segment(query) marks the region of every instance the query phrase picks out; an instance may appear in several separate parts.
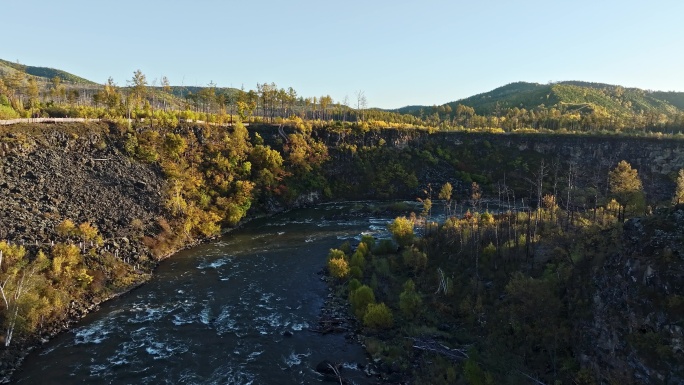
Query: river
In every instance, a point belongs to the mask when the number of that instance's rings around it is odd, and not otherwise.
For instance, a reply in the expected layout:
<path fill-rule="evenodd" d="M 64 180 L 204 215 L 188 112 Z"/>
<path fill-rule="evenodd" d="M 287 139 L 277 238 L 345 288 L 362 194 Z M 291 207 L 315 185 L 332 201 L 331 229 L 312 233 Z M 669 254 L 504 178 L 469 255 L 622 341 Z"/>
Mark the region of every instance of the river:
<path fill-rule="evenodd" d="M 74 329 L 58 336 L 28 358 L 15 378 L 18 384 L 65 384 L 69 383 L 112 384 L 302 384 L 323 381 L 313 368 L 324 359 L 344 364 L 343 375 L 357 385 L 371 383 L 360 368 L 367 362 L 362 346 L 348 342 L 343 334 L 323 335 L 308 331 L 309 327 L 315 326 L 328 290 L 319 273 L 324 265 L 329 250 L 347 240 L 357 244 L 361 233 L 387 238 L 386 224 L 394 217 L 389 214 L 371 214 L 367 209 L 375 204 L 361 202 L 322 205 L 255 220 L 215 241 L 180 252 L 160 264 L 152 280 L 140 288 L 103 305 L 100 310 L 88 316 Z"/>

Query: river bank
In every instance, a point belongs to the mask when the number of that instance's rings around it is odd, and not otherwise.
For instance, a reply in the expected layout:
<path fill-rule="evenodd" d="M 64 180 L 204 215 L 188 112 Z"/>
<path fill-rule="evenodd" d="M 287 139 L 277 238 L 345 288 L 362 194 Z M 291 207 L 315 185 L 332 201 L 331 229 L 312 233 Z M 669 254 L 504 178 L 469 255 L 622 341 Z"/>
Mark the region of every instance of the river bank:
<path fill-rule="evenodd" d="M 134 383 L 157 383 L 169 380 L 176 382 L 191 375 L 199 383 L 221 379 L 218 383 L 268 383 L 277 377 L 279 383 L 310 383 L 319 377 L 313 369 L 323 358 L 343 363 L 345 372 L 358 384 L 374 383 L 361 369 L 368 366 L 360 345 L 342 335 L 316 333 L 309 331 L 316 323 L 328 294 L 327 286 L 319 274 L 326 258 L 320 258 L 343 239 L 352 240 L 358 233 L 383 229 L 389 218 L 362 214 L 342 215 L 337 213 L 368 205 L 335 203 L 319 205 L 313 208 L 289 211 L 279 215 L 255 219 L 219 239 L 180 252 L 161 263 L 148 283 L 117 300 L 103 304 L 99 310 L 67 333 L 63 333 L 45 345 L 41 352 L 30 357 L 14 379 L 20 383 L 34 384 L 37 379 L 48 378 L 55 383 L 65 378 L 83 378 L 92 383 L 110 383 L 114 381 Z"/>

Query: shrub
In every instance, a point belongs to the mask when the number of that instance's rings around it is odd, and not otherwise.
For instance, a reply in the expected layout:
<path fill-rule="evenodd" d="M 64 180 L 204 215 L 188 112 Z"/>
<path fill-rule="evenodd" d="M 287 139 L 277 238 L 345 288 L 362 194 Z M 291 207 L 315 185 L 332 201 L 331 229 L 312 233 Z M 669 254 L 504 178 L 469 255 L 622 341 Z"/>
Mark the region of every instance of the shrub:
<path fill-rule="evenodd" d="M 402 254 L 403 261 L 406 267 L 410 268 L 415 272 L 419 272 L 425 268 L 427 264 L 427 255 L 416 248 L 414 247 L 406 249 Z"/>
<path fill-rule="evenodd" d="M 348 289 L 350 293 L 362 286 L 359 280 L 355 278 L 352 278 L 348 283 Z"/>
<path fill-rule="evenodd" d="M 13 109 L 9 106 L 1 105 L 0 103 L 0 119 L 15 119 L 20 117 L 20 115 Z"/>
<path fill-rule="evenodd" d="M 337 279 L 341 279 L 349 275 L 350 271 L 349 265 L 344 257 L 334 257 L 328 261 L 328 268 L 330 272 L 331 276 Z"/>
<path fill-rule="evenodd" d="M 76 227 L 74 223 L 70 219 L 66 219 L 61 222 L 61 223 L 57 225 L 56 230 L 59 236 L 66 237 L 72 236 L 76 234 Z"/>
<path fill-rule="evenodd" d="M 414 234 L 413 228 L 414 224 L 411 220 L 405 217 L 397 217 L 388 227 L 394 238 L 397 243 L 401 246 L 407 246 L 411 244 L 413 240 Z"/>
<path fill-rule="evenodd" d="M 393 327 L 393 317 L 391 311 L 383 302 L 379 304 L 369 304 L 365 314 L 363 320 L 365 326 L 374 329 L 387 329 Z"/>
<path fill-rule="evenodd" d="M 361 243 L 358 248 L 361 248 L 361 244 L 364 244 L 366 247 L 364 256 L 367 256 L 368 251 L 372 250 L 375 245 L 375 239 L 370 235 L 363 235 L 361 239 Z"/>
<path fill-rule="evenodd" d="M 378 244 L 373 250 L 373 254 L 378 255 L 383 255 L 392 254 L 396 252 L 396 247 L 392 242 L 391 240 L 387 239 L 382 239 Z"/>
<path fill-rule="evenodd" d="M 350 276 L 357 279 L 362 279 L 363 277 L 363 271 L 360 267 L 356 266 L 352 266 L 350 269 Z"/>

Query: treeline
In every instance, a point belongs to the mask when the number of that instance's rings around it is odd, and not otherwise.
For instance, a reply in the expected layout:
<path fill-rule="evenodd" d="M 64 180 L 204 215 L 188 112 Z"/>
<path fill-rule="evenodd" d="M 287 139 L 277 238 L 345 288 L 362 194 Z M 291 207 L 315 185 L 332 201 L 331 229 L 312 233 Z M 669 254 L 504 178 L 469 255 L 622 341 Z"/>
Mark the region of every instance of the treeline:
<path fill-rule="evenodd" d="M 543 203 L 536 208 L 510 206 L 508 200 L 499 200 L 496 211 L 483 210 L 480 187 L 473 183 L 469 198 L 461 203 L 470 207 L 464 214 L 452 214 L 455 195 L 450 184 L 443 184 L 434 202 L 428 197 L 423 199 L 423 212 L 406 217 L 398 217 L 389 226 L 394 242 L 364 237 L 354 250 L 348 242 L 329 252 L 327 267 L 339 294 L 348 298 L 351 311 L 363 327 L 364 345 L 380 367 L 389 368 L 382 374 L 387 381 L 421 384 L 488 384 L 553 383 L 593 384 L 618 381 L 632 383 L 634 376 L 616 367 L 597 370 L 585 361 L 598 358 L 589 326 L 594 324 L 597 310 L 594 306 L 601 284 L 593 284 L 606 279 L 607 260 L 625 247 L 622 236 L 624 218 L 646 214 L 639 174 L 623 161 L 608 174 L 609 192 L 604 203 L 592 210 L 577 210 L 559 207 L 555 196 L 545 191 L 538 199 Z M 651 368 L 667 374 L 681 362 L 667 327 L 647 331 L 633 330 L 623 337 L 628 347 L 618 356 L 626 362 L 628 355 L 634 355 Z M 680 294 L 648 288 L 644 291 L 654 303 L 640 315 L 658 310 L 666 320 L 676 322 L 682 315 Z M 680 231 L 661 213 L 643 221 L 644 226 L 653 226 L 663 234 Z M 675 251 L 664 246 L 665 257 L 655 253 L 651 264 L 660 271 L 666 271 Z M 680 172 L 672 204 L 681 203 L 684 193 L 684 172 Z M 435 204 L 443 206 L 448 218 L 441 223 L 433 222 L 432 213 Z M 609 330 L 622 330 L 623 325 L 608 324 Z"/>
<path fill-rule="evenodd" d="M 110 78 L 101 86 L 63 82 L 57 75 L 49 82 L 17 70 L 0 76 L 0 120 L 22 117 L 69 117 L 146 120 L 167 125 L 182 120 L 202 121 L 216 123 L 231 123 L 235 121 L 276 123 L 297 118 L 307 121 L 337 122 L 363 124 L 373 127 L 425 127 L 444 130 L 470 130 L 496 132 L 539 132 L 616 133 L 639 135 L 654 133 L 677 134 L 684 131 L 684 112 L 667 103 L 678 99 L 665 95 L 664 101 L 650 96 L 644 91 L 613 86 L 561 84 L 551 86 L 547 95 L 541 95 L 539 90 L 530 91 L 524 88 L 512 96 L 493 95 L 502 100 L 491 106 L 472 97 L 462 103 L 452 103 L 412 110 L 405 113 L 369 108 L 367 99 L 363 91 L 357 91 L 351 99 L 335 100 L 329 95 L 304 97 L 291 87 L 280 87 L 274 83 L 258 83 L 255 89 L 222 88 L 211 82 L 205 87 L 172 87 L 167 77 L 151 81 L 138 69 L 123 87 Z"/>
<path fill-rule="evenodd" d="M 373 125 L 377 122 L 381 127 L 396 124 L 422 126 L 423 122 L 416 117 L 374 109 L 368 109 L 367 100 L 362 91 L 357 91 L 353 102 L 347 97 L 342 101 L 335 101 L 328 95 L 317 97 L 306 97 L 299 95 L 292 87 L 282 88 L 273 83 L 257 84 L 256 89 L 249 90 L 217 87 L 213 82 L 204 87 L 183 87 L 171 86 L 167 77 L 150 82 L 140 70 L 135 71 L 131 79 L 127 80 L 125 86 L 118 85 L 111 76 L 103 86 L 65 83 L 56 75 L 48 84 L 17 69 L 0 77 L 0 119 L 10 119 L 22 117 L 76 117 L 87 118 L 148 120 L 161 125 L 177 124 L 178 120 L 199 121 L 223 124 L 237 121 L 277 123 L 295 118 L 308 121 L 363 123 Z"/>
<path fill-rule="evenodd" d="M 680 133 L 684 130 L 684 113 L 677 113 L 670 116 L 654 111 L 642 112 L 637 114 L 615 115 L 602 107 L 585 103 L 576 105 L 564 105 L 547 107 L 541 106 L 529 109 L 516 107 L 510 108 L 502 108 L 490 115 L 476 115 L 474 108 L 459 104 L 454 110 L 448 105 L 434 107 L 418 113 L 418 117 L 430 126 L 446 129 L 468 129 L 485 130 L 497 129 L 505 132 L 510 132 L 524 130 L 539 130 L 555 132 L 609 132 L 638 134 L 647 132 Z"/>

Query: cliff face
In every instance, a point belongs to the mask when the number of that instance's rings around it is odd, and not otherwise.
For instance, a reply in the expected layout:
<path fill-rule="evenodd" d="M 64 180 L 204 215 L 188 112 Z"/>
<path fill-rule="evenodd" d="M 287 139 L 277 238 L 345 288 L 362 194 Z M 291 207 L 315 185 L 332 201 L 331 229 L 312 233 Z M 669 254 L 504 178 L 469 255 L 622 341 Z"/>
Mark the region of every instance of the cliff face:
<path fill-rule="evenodd" d="M 585 326 L 581 361 L 608 382 L 662 384 L 684 384 L 684 265 L 684 207 L 679 206 L 676 210 L 667 210 L 643 219 L 638 218 L 630 220 L 625 224 L 620 250 L 607 258 L 601 269 L 594 275 L 595 294 L 593 300 L 591 321 Z"/>
<path fill-rule="evenodd" d="M 571 164 L 574 170 L 576 187 L 592 187 L 603 193 L 607 192 L 607 174 L 620 160 L 625 160 L 638 170 L 648 201 L 655 202 L 670 199 L 674 190 L 674 181 L 679 170 L 684 167 L 684 140 L 651 138 L 601 137 L 569 135 L 460 133 L 456 132 L 439 132 L 430 134 L 426 131 L 388 129 L 360 134 L 349 132 L 345 133 L 325 132 L 318 135 L 330 146 L 346 145 L 384 147 L 399 151 L 427 152 L 441 161 L 434 165 L 419 158 L 414 166 L 416 175 L 422 183 L 431 183 L 435 186 L 445 182 L 458 183 L 460 172 L 481 174 L 494 184 L 506 180 L 533 179 L 533 174 L 537 172 L 542 161 L 545 162 L 547 187 L 556 179 L 561 186 Z M 521 196 L 529 184 L 521 183 L 517 186 Z M 344 167 L 344 163 L 337 162 L 335 167 Z M 417 191 L 405 191 L 408 196 Z M 338 155 L 338 160 L 345 160 L 344 156 Z M 445 162 L 444 152 L 449 155 Z"/>

